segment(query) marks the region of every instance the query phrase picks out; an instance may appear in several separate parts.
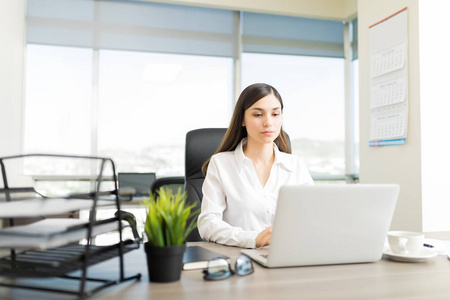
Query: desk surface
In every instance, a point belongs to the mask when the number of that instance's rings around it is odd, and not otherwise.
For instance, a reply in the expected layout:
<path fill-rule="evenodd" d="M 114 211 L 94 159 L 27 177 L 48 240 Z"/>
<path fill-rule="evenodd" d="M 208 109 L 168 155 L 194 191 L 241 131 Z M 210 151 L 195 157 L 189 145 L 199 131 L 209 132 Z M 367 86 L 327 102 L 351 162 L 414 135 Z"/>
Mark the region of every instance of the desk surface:
<path fill-rule="evenodd" d="M 183 271 L 180 281 L 172 283 L 149 283 L 145 255 L 142 247 L 125 255 L 126 276 L 139 272 L 143 275 L 140 281 L 130 281 L 105 289 L 89 299 L 131 299 L 135 300 L 146 299 L 162 299 L 166 300 L 177 299 L 210 299 L 214 300 L 223 299 L 256 299 L 260 300 L 271 299 L 431 299 L 450 299 L 450 262 L 446 256 L 441 255 L 420 263 L 404 263 L 383 259 L 375 263 L 268 269 L 255 263 L 255 271 L 252 275 L 241 277 L 236 275 L 222 281 L 212 282 L 203 280 L 201 270 Z M 65 295 L 15 289 L 0 288 L 0 299 L 47 299 L 74 299 Z M 214 251 L 228 255 L 233 263 L 240 252 L 240 248 L 229 247 L 211 243 L 200 242 L 189 244 L 204 246 Z M 98 274 L 117 274 L 117 260 L 114 259 L 91 268 L 89 275 L 94 276 Z M 427 234 L 427 238 L 440 239 L 450 239 L 450 233 Z M 49 285 L 57 283 L 50 280 L 45 284 Z"/>

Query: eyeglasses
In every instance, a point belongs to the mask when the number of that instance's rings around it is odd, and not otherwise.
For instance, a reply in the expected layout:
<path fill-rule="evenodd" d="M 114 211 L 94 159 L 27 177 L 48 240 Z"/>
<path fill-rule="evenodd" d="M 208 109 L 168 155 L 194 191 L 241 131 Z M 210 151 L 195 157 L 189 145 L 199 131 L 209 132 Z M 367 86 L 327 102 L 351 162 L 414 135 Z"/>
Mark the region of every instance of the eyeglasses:
<path fill-rule="evenodd" d="M 242 276 L 248 275 L 254 272 L 253 264 L 251 260 L 247 255 L 241 254 L 237 259 L 235 265 L 235 271 L 232 270 L 230 264 L 226 259 L 222 258 L 216 258 L 212 259 L 208 262 L 208 266 L 203 271 L 205 280 L 221 280 L 229 277 L 235 274 Z"/>

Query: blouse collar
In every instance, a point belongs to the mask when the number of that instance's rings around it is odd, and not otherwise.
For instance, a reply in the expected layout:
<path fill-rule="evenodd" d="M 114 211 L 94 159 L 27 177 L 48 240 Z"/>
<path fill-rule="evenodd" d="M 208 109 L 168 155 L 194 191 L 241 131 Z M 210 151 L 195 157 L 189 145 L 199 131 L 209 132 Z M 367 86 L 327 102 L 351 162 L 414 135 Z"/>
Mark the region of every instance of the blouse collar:
<path fill-rule="evenodd" d="M 235 152 L 235 156 L 238 172 L 240 173 L 242 169 L 245 164 L 251 167 L 252 162 L 250 158 L 246 157 L 243 150 L 244 147 L 247 143 L 247 138 L 243 138 L 234 151 Z M 279 164 L 287 170 L 292 172 L 294 170 L 291 155 L 284 153 L 280 151 L 275 143 L 273 143 L 274 150 L 275 156 L 274 165 Z"/>

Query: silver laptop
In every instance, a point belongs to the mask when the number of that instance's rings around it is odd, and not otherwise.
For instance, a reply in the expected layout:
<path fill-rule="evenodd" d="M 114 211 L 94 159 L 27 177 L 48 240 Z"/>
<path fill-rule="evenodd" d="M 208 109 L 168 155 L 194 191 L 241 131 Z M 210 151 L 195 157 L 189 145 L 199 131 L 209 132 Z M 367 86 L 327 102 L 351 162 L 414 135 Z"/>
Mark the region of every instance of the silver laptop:
<path fill-rule="evenodd" d="M 373 262 L 381 259 L 387 233 L 389 229 L 400 189 L 396 184 L 354 184 L 348 185 L 285 186 L 280 189 L 276 213 L 274 221 L 270 247 L 258 249 L 245 249 L 241 251 L 263 266 L 270 267 L 282 267 L 316 265 L 354 263 Z"/>

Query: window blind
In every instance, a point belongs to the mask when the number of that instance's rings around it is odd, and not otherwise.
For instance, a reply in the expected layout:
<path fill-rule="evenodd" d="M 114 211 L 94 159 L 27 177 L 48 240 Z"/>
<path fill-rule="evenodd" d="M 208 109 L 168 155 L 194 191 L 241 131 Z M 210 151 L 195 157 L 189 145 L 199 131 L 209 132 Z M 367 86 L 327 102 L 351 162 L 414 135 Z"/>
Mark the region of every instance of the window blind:
<path fill-rule="evenodd" d="M 110 0 L 95 1 L 91 0 L 28 0 L 27 9 L 27 42 L 33 44 L 56 45 L 74 47 L 168 53 L 233 57 L 237 57 L 239 34 L 239 12 L 227 10 L 140 1 Z M 243 52 L 334 57 L 344 57 L 343 36 L 343 22 L 247 12 L 241 13 L 242 47 Z"/>
<path fill-rule="evenodd" d="M 230 57 L 236 52 L 234 46 L 238 28 L 233 24 L 238 24 L 237 20 L 238 16 L 231 11 L 187 6 L 135 1 L 104 1 L 82 0 L 28 0 L 27 11 L 27 43 L 91 48 L 185 54 L 221 56 Z"/>
<path fill-rule="evenodd" d="M 323 20 L 284 16 L 257 13 L 243 12 L 243 33 L 242 40 L 244 52 L 265 53 L 295 55 L 322 56 L 344 58 L 343 36 L 344 24 L 338 21 Z"/>

